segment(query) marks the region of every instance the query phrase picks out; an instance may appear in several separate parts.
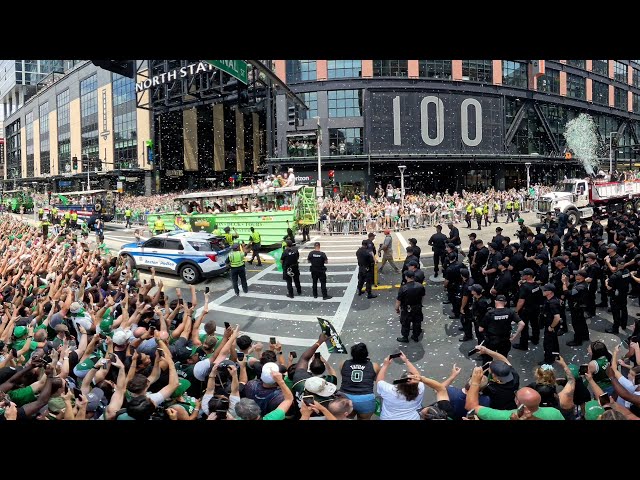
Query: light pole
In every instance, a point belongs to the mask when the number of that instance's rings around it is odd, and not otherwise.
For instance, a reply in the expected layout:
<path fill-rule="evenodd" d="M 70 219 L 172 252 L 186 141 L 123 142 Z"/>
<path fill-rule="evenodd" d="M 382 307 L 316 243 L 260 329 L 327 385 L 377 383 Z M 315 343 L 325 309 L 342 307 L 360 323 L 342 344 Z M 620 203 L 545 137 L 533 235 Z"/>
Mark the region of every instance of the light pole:
<path fill-rule="evenodd" d="M 317 155 L 318 159 L 317 172 L 318 177 L 317 180 L 317 187 L 316 196 L 320 198 L 323 197 L 323 193 L 321 175 L 321 147 L 322 133 L 320 123 L 320 116 L 313 117 L 317 120 L 317 143 L 316 141 L 317 149 Z"/>
<path fill-rule="evenodd" d="M 404 165 L 399 165 L 398 168 L 400 172 L 401 178 L 401 206 L 404 207 L 405 188 L 404 185 L 404 171 L 408 168 Z"/>
<path fill-rule="evenodd" d="M 529 190 L 530 186 L 530 168 L 532 164 L 533 163 L 527 162 L 525 164 L 526 169 L 527 183 L 527 191 Z"/>

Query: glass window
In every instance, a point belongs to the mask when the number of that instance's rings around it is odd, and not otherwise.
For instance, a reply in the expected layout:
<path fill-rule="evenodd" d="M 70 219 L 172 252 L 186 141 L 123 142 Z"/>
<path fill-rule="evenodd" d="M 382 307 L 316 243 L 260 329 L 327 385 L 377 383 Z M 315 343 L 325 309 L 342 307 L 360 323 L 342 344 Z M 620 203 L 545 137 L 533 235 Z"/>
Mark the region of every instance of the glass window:
<path fill-rule="evenodd" d="M 328 60 L 327 63 L 328 79 L 361 77 L 362 64 L 362 60 Z"/>
<path fill-rule="evenodd" d="M 567 65 L 573 66 L 579 68 L 585 69 L 586 67 L 586 60 L 567 60 Z"/>
<path fill-rule="evenodd" d="M 559 79 L 560 71 L 555 69 L 545 68 L 545 74 L 537 78 L 537 87 L 538 91 L 543 92 L 556 94 L 560 94 L 560 81 Z"/>
<path fill-rule="evenodd" d="M 622 88 L 614 87 L 614 106 L 619 109 L 628 110 L 628 97 L 627 90 Z"/>
<path fill-rule="evenodd" d="M 318 115 L 317 98 L 317 92 L 306 92 L 297 94 L 305 103 L 310 108 L 306 110 L 289 100 L 287 100 L 288 110 L 288 121 L 289 125 L 295 125 L 296 117 L 297 114 L 297 119 L 306 120 L 312 119 Z"/>
<path fill-rule="evenodd" d="M 296 135 L 288 136 L 287 141 L 287 152 L 289 157 L 313 157 L 317 156 L 317 138 L 316 134 L 304 134 L 300 135 Z"/>
<path fill-rule="evenodd" d="M 69 91 L 68 89 L 56 96 L 57 104 L 57 128 L 58 136 L 57 140 L 58 144 L 58 173 L 71 173 L 70 138 L 70 119 L 69 96 Z"/>
<path fill-rule="evenodd" d="M 336 128 L 334 129 L 329 129 L 330 147 L 330 155 L 358 155 L 363 153 L 363 128 Z"/>
<path fill-rule="evenodd" d="M 362 90 L 359 89 L 355 90 L 346 90 L 328 91 L 328 117 L 357 117 L 362 116 Z"/>
<path fill-rule="evenodd" d="M 50 163 L 50 145 L 49 122 L 49 106 L 47 101 L 39 106 L 39 119 L 40 151 L 40 174 L 51 174 Z"/>
<path fill-rule="evenodd" d="M 373 60 L 373 77 L 408 77 L 408 60 Z"/>
<path fill-rule="evenodd" d="M 135 82 L 134 80 L 114 73 L 112 80 L 113 95 L 114 163 L 114 169 L 133 168 L 138 168 L 137 149 L 137 139 Z"/>
<path fill-rule="evenodd" d="M 452 79 L 452 60 L 419 60 L 419 77 L 423 78 Z"/>
<path fill-rule="evenodd" d="M 166 239 L 164 245 L 164 249 L 173 250 L 184 250 L 183 243 L 179 240 L 170 240 Z"/>
<path fill-rule="evenodd" d="M 316 70 L 316 60 L 286 60 L 286 77 L 287 83 L 301 82 L 306 81 L 314 81 L 317 79 Z"/>
<path fill-rule="evenodd" d="M 95 162 L 99 157 L 98 115 L 97 82 L 97 74 L 94 74 L 80 82 L 80 98 L 81 120 L 81 148 L 82 160 L 89 160 L 89 169 L 93 170 L 99 165 Z"/>
<path fill-rule="evenodd" d="M 640 70 L 633 68 L 632 71 L 632 82 L 634 87 L 640 88 Z"/>
<path fill-rule="evenodd" d="M 7 157 L 7 178 L 22 178 L 21 145 L 21 137 L 20 132 L 21 126 L 20 119 L 18 119 L 6 127 L 6 145 L 5 145 Z"/>
<path fill-rule="evenodd" d="M 608 60 L 592 60 L 592 71 L 599 74 L 604 76 L 608 76 Z"/>
<path fill-rule="evenodd" d="M 158 248 L 162 249 L 164 245 L 164 240 L 160 238 L 153 238 L 143 243 L 143 248 L 154 248 L 158 249 Z"/>
<path fill-rule="evenodd" d="M 628 83 L 627 65 L 624 64 L 618 61 L 614 61 L 614 79 L 621 82 L 626 83 L 624 84 Z"/>
<path fill-rule="evenodd" d="M 578 99 L 586 99 L 586 78 L 578 75 L 571 74 L 567 74 L 567 96 Z"/>
<path fill-rule="evenodd" d="M 528 84 L 528 73 L 527 69 L 528 67 L 526 63 L 506 60 L 502 62 L 503 74 L 503 85 L 518 87 L 523 88 L 527 88 Z"/>
<path fill-rule="evenodd" d="M 592 99 L 593 103 L 604 105 L 608 105 L 609 101 L 609 86 L 605 83 L 592 80 Z"/>
<path fill-rule="evenodd" d="M 486 83 L 492 83 L 493 79 L 493 65 L 492 60 L 462 60 L 462 75 L 464 80 Z"/>
<path fill-rule="evenodd" d="M 34 177 L 34 149 L 33 126 L 33 111 L 29 111 L 25 116 L 25 124 L 26 164 L 26 177 Z"/>
<path fill-rule="evenodd" d="M 640 97 L 637 93 L 632 93 L 632 111 L 635 113 L 640 113 L 640 100 L 639 102 Z"/>

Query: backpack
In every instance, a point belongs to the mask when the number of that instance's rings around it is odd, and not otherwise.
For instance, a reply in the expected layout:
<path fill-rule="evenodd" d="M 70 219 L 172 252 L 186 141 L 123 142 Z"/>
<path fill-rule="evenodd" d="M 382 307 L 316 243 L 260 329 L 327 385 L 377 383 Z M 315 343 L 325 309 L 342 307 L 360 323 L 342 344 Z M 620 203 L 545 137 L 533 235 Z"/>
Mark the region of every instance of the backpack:
<path fill-rule="evenodd" d="M 256 392 L 253 400 L 257 403 L 260 408 L 262 417 L 263 416 L 270 412 L 268 409 L 271 399 L 275 397 L 281 390 L 277 388 L 270 392 L 266 396 L 262 397 Z"/>

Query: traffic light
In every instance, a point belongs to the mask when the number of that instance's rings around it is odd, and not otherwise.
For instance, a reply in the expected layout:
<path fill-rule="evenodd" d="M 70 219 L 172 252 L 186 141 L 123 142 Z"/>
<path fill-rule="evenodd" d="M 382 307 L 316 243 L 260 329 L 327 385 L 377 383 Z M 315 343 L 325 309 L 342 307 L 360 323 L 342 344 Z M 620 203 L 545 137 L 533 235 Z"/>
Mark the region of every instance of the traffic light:
<path fill-rule="evenodd" d="M 73 170 L 78 170 L 78 159 L 75 155 L 72 159 L 72 166 Z"/>
<path fill-rule="evenodd" d="M 332 179 L 335 177 L 335 171 L 333 170 L 329 170 L 328 173 L 329 178 Z"/>

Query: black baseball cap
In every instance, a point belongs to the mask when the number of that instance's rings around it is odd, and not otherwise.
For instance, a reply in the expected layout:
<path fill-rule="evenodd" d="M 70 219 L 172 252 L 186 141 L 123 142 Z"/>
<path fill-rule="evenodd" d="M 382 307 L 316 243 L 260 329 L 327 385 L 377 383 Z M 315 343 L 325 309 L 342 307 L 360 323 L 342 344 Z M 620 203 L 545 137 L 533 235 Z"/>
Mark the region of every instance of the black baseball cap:
<path fill-rule="evenodd" d="M 404 272 L 405 279 L 406 278 L 415 278 L 415 272 L 408 270 Z"/>
<path fill-rule="evenodd" d="M 551 291 L 555 293 L 556 292 L 556 288 L 554 284 L 552 283 L 548 283 L 543 286 L 542 287 L 542 291 Z"/>
<path fill-rule="evenodd" d="M 535 259 L 546 260 L 548 257 L 546 255 L 542 254 L 536 254 L 535 257 Z"/>
<path fill-rule="evenodd" d="M 470 290 L 479 294 L 483 292 L 484 291 L 483 287 L 479 284 L 474 284 L 470 287 L 469 288 Z"/>
<path fill-rule="evenodd" d="M 499 249 L 498 248 L 498 244 L 495 242 L 490 242 L 489 245 L 489 247 L 493 248 L 495 250 Z"/>
<path fill-rule="evenodd" d="M 494 230 L 498 231 L 502 231 L 504 230 L 500 227 L 496 227 L 496 229 Z"/>
<path fill-rule="evenodd" d="M 461 268 L 459 272 L 461 276 L 468 277 L 469 277 L 469 273 L 470 273 L 468 269 L 466 268 Z"/>
<path fill-rule="evenodd" d="M 496 302 L 506 302 L 507 300 L 505 296 L 503 295 L 497 295 L 495 299 Z"/>
<path fill-rule="evenodd" d="M 477 234 L 475 232 L 471 232 L 468 236 L 471 237 L 475 237 L 473 238 L 477 237 Z"/>
<path fill-rule="evenodd" d="M 534 275 L 534 271 L 530 268 L 526 268 L 520 272 L 522 276 L 527 275 L 533 276 Z"/>
<path fill-rule="evenodd" d="M 587 270 L 581 269 L 576 271 L 575 272 L 574 270 L 573 275 L 579 275 L 586 278 L 588 275 L 586 271 Z"/>

